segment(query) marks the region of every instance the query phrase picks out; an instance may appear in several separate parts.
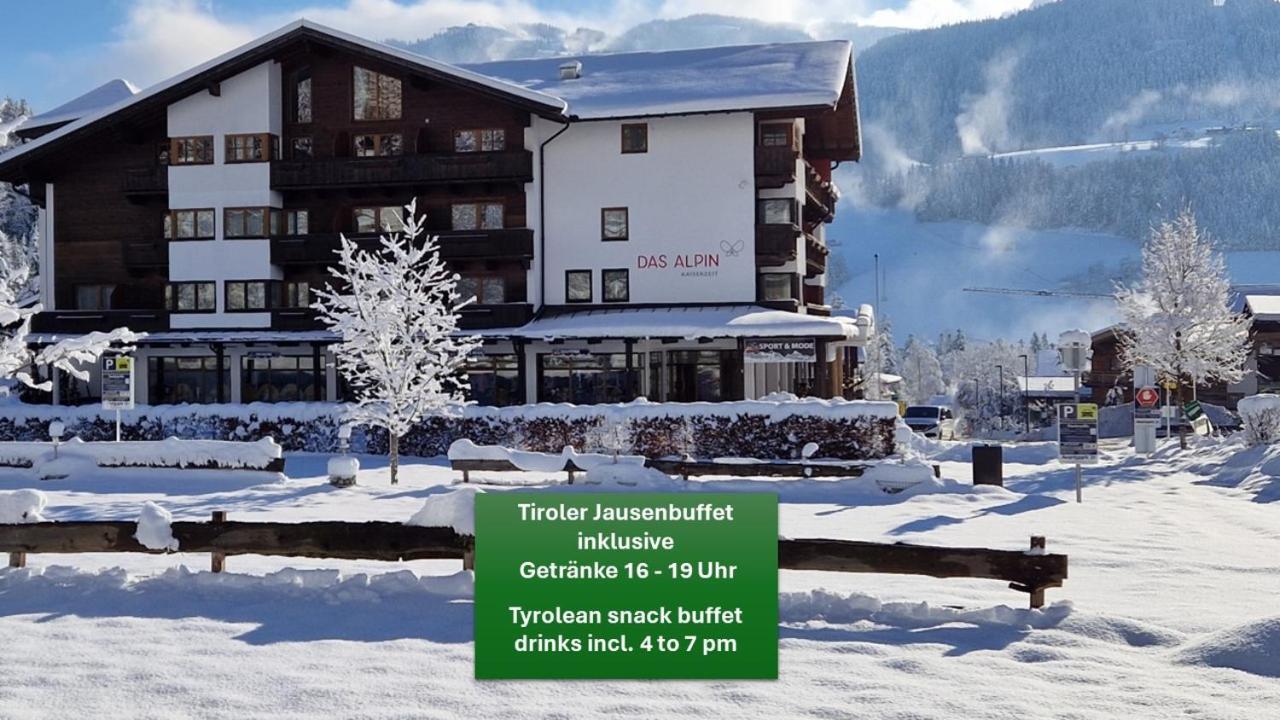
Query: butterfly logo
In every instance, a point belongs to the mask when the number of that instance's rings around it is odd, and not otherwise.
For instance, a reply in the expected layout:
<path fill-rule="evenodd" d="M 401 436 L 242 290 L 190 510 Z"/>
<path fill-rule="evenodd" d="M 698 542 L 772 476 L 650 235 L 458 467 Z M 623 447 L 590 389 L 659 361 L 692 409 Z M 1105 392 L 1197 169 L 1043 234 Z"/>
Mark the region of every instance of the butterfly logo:
<path fill-rule="evenodd" d="M 721 240 L 720 247 L 727 257 L 736 257 L 741 253 L 744 248 L 744 240 L 739 240 L 735 243 L 731 243 L 726 240 Z"/>

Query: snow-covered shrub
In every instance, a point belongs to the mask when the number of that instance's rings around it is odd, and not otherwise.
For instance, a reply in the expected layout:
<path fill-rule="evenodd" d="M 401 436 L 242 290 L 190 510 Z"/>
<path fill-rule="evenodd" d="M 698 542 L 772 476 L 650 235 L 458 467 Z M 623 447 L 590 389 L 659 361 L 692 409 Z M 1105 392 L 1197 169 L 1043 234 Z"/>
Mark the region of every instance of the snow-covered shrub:
<path fill-rule="evenodd" d="M 1261 394 L 1242 398 L 1238 404 L 1238 411 L 1242 421 L 1246 440 L 1251 445 L 1269 444 L 1280 440 L 1280 395 L 1270 394 Z"/>

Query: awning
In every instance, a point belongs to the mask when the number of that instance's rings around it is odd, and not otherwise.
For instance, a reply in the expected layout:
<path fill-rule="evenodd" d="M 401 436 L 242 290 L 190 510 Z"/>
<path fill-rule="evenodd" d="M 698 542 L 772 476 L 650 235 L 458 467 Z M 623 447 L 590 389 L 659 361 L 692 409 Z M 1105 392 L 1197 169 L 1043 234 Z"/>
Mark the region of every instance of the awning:
<path fill-rule="evenodd" d="M 149 332 L 134 345 L 232 343 L 288 343 L 311 342 L 333 343 L 338 341 L 338 336 L 331 332 L 323 330 L 300 331 L 260 330 L 194 330 L 173 330 Z M 27 342 L 36 345 L 50 344 L 71 338 L 80 337 L 84 333 L 32 333 L 27 336 Z"/>
<path fill-rule="evenodd" d="M 536 319 L 521 327 L 483 330 L 476 333 L 488 337 L 504 337 L 542 340 L 676 338 L 682 339 L 759 337 L 764 338 L 799 337 L 822 339 L 861 345 L 874 333 L 874 313 L 869 305 L 860 306 L 856 317 L 810 315 L 747 304 L 729 305 L 630 307 L 563 310 Z"/>

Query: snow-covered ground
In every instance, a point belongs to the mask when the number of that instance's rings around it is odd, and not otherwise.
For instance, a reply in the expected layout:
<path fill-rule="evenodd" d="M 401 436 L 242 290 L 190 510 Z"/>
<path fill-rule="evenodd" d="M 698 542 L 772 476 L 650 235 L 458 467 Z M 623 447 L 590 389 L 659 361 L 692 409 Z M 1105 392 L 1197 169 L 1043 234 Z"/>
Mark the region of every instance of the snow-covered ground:
<path fill-rule="evenodd" d="M 1026 597 L 992 581 L 785 571 L 781 574 L 780 679 L 774 682 L 474 682 L 470 581 L 454 560 L 391 563 L 231 557 L 225 574 L 209 575 L 206 555 L 31 555 L 28 569 L 0 571 L 0 657 L 7 678 L 0 686 L 0 717 L 560 717 L 1088 718 L 1257 717 L 1280 704 L 1280 505 L 1258 491 L 1275 452 L 1206 444 L 1189 453 L 1163 453 L 1143 464 L 1120 442 L 1106 445 L 1103 465 L 1085 470 L 1084 505 L 1073 503 L 1072 471 L 1055 463 L 1043 444 L 1008 451 L 1007 489 L 970 487 L 965 444 L 931 444 L 949 481 L 891 496 L 856 481 L 708 481 L 699 488 L 780 489 L 782 535 L 1024 548 L 1032 534 L 1047 535 L 1049 551 L 1070 554 L 1070 577 L 1043 611 L 1025 611 Z M 407 520 L 432 496 L 458 480 L 441 460 L 409 460 L 398 487 L 390 487 L 384 459 L 364 456 L 359 486 L 335 490 L 323 478 L 327 455 L 287 454 L 287 481 L 265 484 L 255 475 L 190 471 L 170 480 L 160 471 L 42 481 L 48 519 L 138 519 L 145 501 L 154 501 L 178 519 L 204 519 L 215 509 L 245 520 Z M 0 491 L 27 488 L 32 480 L 18 470 L 0 470 Z M 561 472 L 505 475 L 505 484 L 559 482 Z"/>

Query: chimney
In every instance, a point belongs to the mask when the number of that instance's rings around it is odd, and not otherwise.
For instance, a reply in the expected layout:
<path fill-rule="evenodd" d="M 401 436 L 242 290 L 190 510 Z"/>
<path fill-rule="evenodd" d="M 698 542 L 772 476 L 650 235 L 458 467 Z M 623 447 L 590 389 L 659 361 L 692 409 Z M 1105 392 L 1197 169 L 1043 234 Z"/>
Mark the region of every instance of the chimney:
<path fill-rule="evenodd" d="M 563 63 L 559 67 L 559 76 L 561 80 L 570 80 L 581 78 L 582 66 L 582 61 L 574 60 Z"/>

